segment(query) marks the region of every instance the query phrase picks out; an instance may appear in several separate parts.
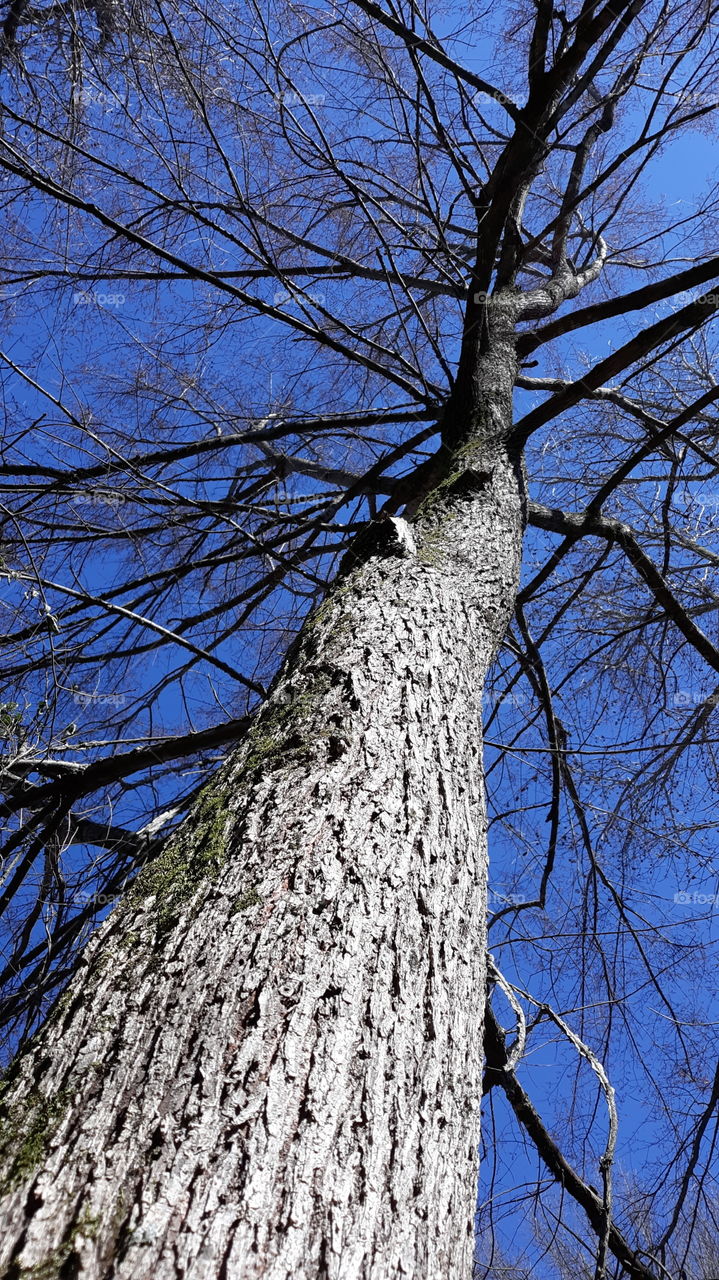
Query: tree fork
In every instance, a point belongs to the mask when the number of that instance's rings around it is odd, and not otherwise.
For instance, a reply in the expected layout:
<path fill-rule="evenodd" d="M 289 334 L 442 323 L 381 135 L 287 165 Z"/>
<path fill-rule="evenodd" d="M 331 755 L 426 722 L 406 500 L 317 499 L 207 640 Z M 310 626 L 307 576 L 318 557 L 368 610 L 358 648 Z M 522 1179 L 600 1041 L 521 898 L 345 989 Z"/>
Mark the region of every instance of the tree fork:
<path fill-rule="evenodd" d="M 421 503 L 410 532 L 394 525 L 388 544 L 366 548 L 306 622 L 246 739 L 205 789 L 193 812 L 89 944 L 68 990 L 43 1028 L 13 1066 L 5 1085 L 0 1168 L 3 1280 L 78 1276 L 85 1280 L 143 1280 L 148 1277 L 380 1280 L 399 1275 L 452 1278 L 471 1274 L 481 1080 L 486 898 L 486 831 L 481 752 L 482 684 L 512 612 L 519 571 L 523 505 L 516 466 L 501 446 L 469 441 L 453 459 L 444 479 Z"/>

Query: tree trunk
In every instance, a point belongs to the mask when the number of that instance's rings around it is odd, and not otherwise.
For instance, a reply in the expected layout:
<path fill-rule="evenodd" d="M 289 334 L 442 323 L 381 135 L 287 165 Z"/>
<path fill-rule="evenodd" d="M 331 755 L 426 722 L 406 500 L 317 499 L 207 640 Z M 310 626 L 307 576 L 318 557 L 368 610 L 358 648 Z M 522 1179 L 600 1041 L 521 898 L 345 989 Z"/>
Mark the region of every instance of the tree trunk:
<path fill-rule="evenodd" d="M 10 1074 L 4 1097 L 0 1274 L 7 1280 L 73 1277 L 125 1280 L 246 1280 L 389 1279 L 454 1280 L 471 1274 L 481 1084 L 487 854 L 481 747 L 482 684 L 512 611 L 519 566 L 521 503 L 516 468 L 501 449 L 465 445 L 410 525 L 388 520 L 306 623 L 247 738 L 202 795 L 195 811 L 90 943 L 68 992 Z"/>

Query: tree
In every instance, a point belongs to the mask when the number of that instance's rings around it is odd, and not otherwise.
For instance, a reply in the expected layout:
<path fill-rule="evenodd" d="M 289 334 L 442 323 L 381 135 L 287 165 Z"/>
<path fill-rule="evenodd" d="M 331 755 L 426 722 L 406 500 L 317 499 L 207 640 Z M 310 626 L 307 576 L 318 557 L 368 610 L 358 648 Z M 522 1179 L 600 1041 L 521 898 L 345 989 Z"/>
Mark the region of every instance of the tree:
<path fill-rule="evenodd" d="M 717 308 L 713 199 L 676 218 L 640 183 L 674 138 L 711 121 L 716 107 L 714 14 L 703 5 L 525 5 L 503 15 L 514 49 L 490 79 L 473 71 L 471 51 L 487 15 L 436 15 L 356 0 L 329 8 L 218 8 L 183 2 L 163 7 L 10 7 L 5 24 L 2 165 L 11 233 L 4 270 L 9 303 L 35 320 L 5 360 L 7 633 L 6 772 L 7 1034 L 20 1047 L 5 1079 L 3 1161 L 4 1276 L 460 1276 L 471 1271 L 486 977 L 510 1000 L 519 1031 L 510 1047 L 496 1013 L 488 1013 L 486 1092 L 499 1085 L 550 1174 L 585 1212 L 599 1280 L 612 1262 L 634 1278 L 658 1280 L 671 1239 L 703 1194 L 704 1139 L 718 1103 L 714 1086 L 699 1117 L 689 1107 L 657 1248 L 633 1243 L 613 1194 L 614 1090 L 603 1064 L 617 1033 L 643 1047 L 626 1011 L 638 967 L 674 1018 L 665 969 L 691 960 L 627 902 L 625 872 L 643 842 L 672 856 L 703 827 L 700 802 L 680 821 L 666 806 L 679 763 L 711 750 L 712 695 L 675 701 L 696 670 L 719 671 L 719 650 L 697 619 L 715 609 L 716 553 L 682 522 L 682 497 L 716 472 L 710 322 Z M 569 1162 L 517 1078 L 528 1009 L 532 1044 L 553 1027 L 587 1066 L 608 1112 Z M 514 894 L 491 916 L 493 959 L 486 960 L 487 823 L 541 852 L 533 892 Z M 587 863 L 581 906 L 557 928 L 551 895 L 574 857 Z M 617 739 L 605 715 L 641 666 L 645 669 Z M 554 939 L 554 1004 L 537 992 L 537 955 Z M 665 1057 L 682 1052 L 702 1097 L 684 1008 Z M 122 899 L 76 959 L 84 929 L 121 890 Z M 518 687 L 532 695 L 513 729 L 505 697 Z M 42 326 L 47 313 L 63 328 L 58 367 Z M 537 763 L 531 784 L 514 771 L 515 753 Z M 567 683 L 576 719 L 559 712 Z M 598 1156 L 602 1188 L 587 1180 Z M 146 654 L 153 674 L 131 675 Z M 48 999 L 71 977 L 45 1021 Z M 90 328 L 75 354 L 75 326 Z"/>

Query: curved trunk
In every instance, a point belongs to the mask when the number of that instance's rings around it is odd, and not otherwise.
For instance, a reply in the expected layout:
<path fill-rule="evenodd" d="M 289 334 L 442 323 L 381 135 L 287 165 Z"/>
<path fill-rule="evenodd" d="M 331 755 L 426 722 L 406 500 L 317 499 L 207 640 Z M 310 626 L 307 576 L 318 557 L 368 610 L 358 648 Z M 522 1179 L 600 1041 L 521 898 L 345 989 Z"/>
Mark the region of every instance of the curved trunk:
<path fill-rule="evenodd" d="M 8 1280 L 50 1277 L 221 1280 L 456 1278 L 471 1274 L 481 1080 L 486 898 L 486 843 L 481 750 L 482 682 L 511 614 L 518 573 L 522 512 L 515 468 L 500 450 L 488 461 L 478 446 L 465 446 L 410 528 L 397 520 L 379 523 L 375 541 L 306 623 L 248 737 L 204 793 L 190 818 L 89 945 L 68 993 L 12 1072 L 4 1099 L 0 1274 Z"/>

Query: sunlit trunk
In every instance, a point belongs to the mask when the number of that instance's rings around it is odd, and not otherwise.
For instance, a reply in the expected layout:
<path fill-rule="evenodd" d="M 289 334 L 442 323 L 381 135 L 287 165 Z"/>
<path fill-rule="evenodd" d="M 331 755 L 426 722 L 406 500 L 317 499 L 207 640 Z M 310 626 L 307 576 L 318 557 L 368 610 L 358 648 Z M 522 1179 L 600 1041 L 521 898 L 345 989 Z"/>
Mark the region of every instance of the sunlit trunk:
<path fill-rule="evenodd" d="M 61 1277 L 305 1280 L 470 1277 L 481 1083 L 487 857 L 482 767 L 481 714 L 483 680 L 505 630 L 516 589 L 522 528 L 516 471 L 502 452 L 465 448 L 409 526 L 389 520 L 305 626 L 249 735 L 202 797 L 191 817 L 94 939 L 63 1002 L 14 1070 L 5 1095 L 1 1264 L 5 1278 Z"/>

